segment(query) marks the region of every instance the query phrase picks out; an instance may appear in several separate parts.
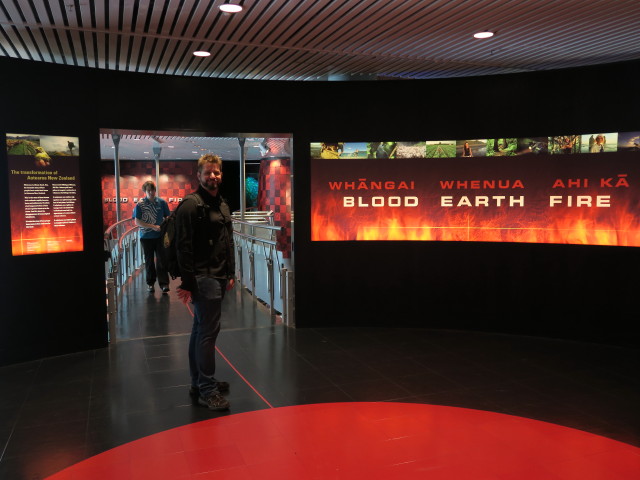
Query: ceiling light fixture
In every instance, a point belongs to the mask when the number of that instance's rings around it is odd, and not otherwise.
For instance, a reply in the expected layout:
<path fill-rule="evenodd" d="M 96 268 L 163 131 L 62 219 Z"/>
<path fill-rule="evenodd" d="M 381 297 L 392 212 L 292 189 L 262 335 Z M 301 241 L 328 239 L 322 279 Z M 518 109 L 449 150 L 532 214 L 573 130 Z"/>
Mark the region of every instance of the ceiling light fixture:
<path fill-rule="evenodd" d="M 243 7 L 240 5 L 232 3 L 224 3 L 226 4 L 221 4 L 219 7 L 220 10 L 226 13 L 236 13 L 242 11 Z"/>
<path fill-rule="evenodd" d="M 193 54 L 194 56 L 203 57 L 207 57 L 211 55 L 211 53 L 210 52 L 202 51 L 194 51 Z"/>
<path fill-rule="evenodd" d="M 494 33 L 489 31 L 483 31 L 481 32 L 475 33 L 473 36 L 478 39 L 490 38 L 490 37 L 494 36 Z"/>

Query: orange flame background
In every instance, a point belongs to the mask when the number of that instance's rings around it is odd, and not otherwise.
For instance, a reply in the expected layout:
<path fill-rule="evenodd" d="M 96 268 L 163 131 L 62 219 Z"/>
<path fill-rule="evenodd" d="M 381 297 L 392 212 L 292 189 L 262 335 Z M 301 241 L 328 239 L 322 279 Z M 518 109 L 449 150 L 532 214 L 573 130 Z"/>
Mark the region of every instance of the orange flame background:
<path fill-rule="evenodd" d="M 384 162 L 333 160 L 312 159 L 311 237 L 312 241 L 385 241 L 389 240 L 412 241 L 463 241 L 573 244 L 612 246 L 640 246 L 640 192 L 635 182 L 640 176 L 640 159 L 616 154 L 605 159 L 578 155 L 570 160 L 541 157 L 525 160 L 478 159 L 464 163 L 457 159 L 439 163 L 432 161 L 401 159 L 391 164 Z M 330 190 L 329 183 L 337 180 L 353 182 L 364 176 L 361 172 L 367 172 L 367 179 L 415 180 L 416 190 L 386 191 Z M 439 180 L 474 179 L 509 178 L 523 180 L 525 188 L 500 190 L 441 189 Z M 363 204 L 371 204 L 370 197 L 375 195 L 384 197 L 408 195 L 419 197 L 419 207 L 344 207 L 343 196 L 363 197 Z M 484 207 L 455 206 L 459 196 L 484 196 L 501 195 L 525 196 L 525 207 L 492 206 Z M 570 196 L 585 195 L 610 195 L 610 207 L 567 206 L 563 205 L 549 206 L 550 195 Z M 592 181 L 588 185 L 577 188 L 553 188 L 555 179 L 588 178 Z M 620 172 L 629 183 L 628 187 L 618 188 L 601 187 L 598 180 L 602 178 L 616 178 Z M 440 195 L 454 196 L 453 207 L 440 206 Z"/>
<path fill-rule="evenodd" d="M 12 254 L 15 256 L 35 254 L 83 251 L 83 239 L 82 226 L 78 224 L 68 224 L 63 226 L 40 226 L 32 229 L 19 231 L 12 235 Z"/>
<path fill-rule="evenodd" d="M 366 241 L 393 240 L 418 241 L 470 241 L 571 244 L 622 246 L 640 246 L 640 223 L 637 218 L 623 207 L 609 207 L 607 218 L 597 218 L 592 209 L 559 210 L 551 217 L 530 221 L 520 218 L 515 218 L 502 210 L 500 214 L 485 218 L 471 209 L 443 215 L 414 215 L 405 208 L 376 208 L 373 214 L 362 220 L 355 215 L 345 216 L 345 208 L 333 202 L 315 202 L 311 220 L 313 241 L 337 241 L 360 240 Z"/>

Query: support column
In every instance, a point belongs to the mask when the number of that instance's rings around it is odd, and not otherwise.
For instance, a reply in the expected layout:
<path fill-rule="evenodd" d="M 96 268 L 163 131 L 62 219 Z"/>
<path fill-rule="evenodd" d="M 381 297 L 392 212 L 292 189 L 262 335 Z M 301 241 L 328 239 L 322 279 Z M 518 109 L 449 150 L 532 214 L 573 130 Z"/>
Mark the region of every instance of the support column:
<path fill-rule="evenodd" d="M 114 144 L 114 175 L 116 194 L 116 222 L 119 222 L 121 219 L 121 204 L 120 181 L 120 176 L 119 153 L 119 143 L 121 138 L 120 134 L 114 131 L 112 134 L 112 140 Z"/>
<path fill-rule="evenodd" d="M 240 208 L 241 220 L 245 221 L 246 203 L 246 156 L 245 143 L 246 139 L 239 137 L 238 140 L 240 151 L 239 159 L 240 161 Z M 244 225 L 243 230 L 244 232 Z"/>
<path fill-rule="evenodd" d="M 157 195 L 160 196 L 160 181 L 159 183 L 160 175 L 160 162 L 159 160 L 162 148 L 158 142 L 154 140 L 153 148 L 153 152 L 155 161 L 155 170 L 156 176 L 155 174 L 156 179 L 155 183 L 156 185 Z"/>

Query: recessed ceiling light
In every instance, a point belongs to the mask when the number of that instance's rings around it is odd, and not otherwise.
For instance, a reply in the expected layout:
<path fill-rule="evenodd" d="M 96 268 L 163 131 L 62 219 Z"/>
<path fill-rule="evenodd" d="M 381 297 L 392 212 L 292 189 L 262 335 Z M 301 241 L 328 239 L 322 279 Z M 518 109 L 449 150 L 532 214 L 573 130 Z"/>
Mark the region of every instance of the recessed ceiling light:
<path fill-rule="evenodd" d="M 193 52 L 194 57 L 195 56 L 202 57 L 207 57 L 211 55 L 211 53 L 210 52 L 202 51 L 197 51 Z"/>
<path fill-rule="evenodd" d="M 473 34 L 474 38 L 482 39 L 487 38 L 494 36 L 494 33 L 489 31 L 482 31 L 484 32 L 480 32 Z"/>
<path fill-rule="evenodd" d="M 219 9 L 224 12 L 229 13 L 236 13 L 242 11 L 242 6 L 234 4 L 228 3 L 226 3 L 219 6 Z"/>

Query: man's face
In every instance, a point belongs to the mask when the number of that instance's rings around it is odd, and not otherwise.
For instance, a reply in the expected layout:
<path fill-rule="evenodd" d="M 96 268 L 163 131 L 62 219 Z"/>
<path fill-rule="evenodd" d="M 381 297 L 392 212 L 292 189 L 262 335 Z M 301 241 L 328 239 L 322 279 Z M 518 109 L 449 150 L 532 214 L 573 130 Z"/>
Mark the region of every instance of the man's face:
<path fill-rule="evenodd" d="M 222 173 L 220 165 L 211 163 L 206 163 L 198 174 L 198 179 L 200 184 L 207 190 L 212 193 L 216 193 L 221 183 L 222 177 Z"/>
<path fill-rule="evenodd" d="M 145 191 L 145 196 L 150 200 L 154 200 L 154 199 L 156 195 L 156 190 L 153 188 L 147 188 Z"/>

